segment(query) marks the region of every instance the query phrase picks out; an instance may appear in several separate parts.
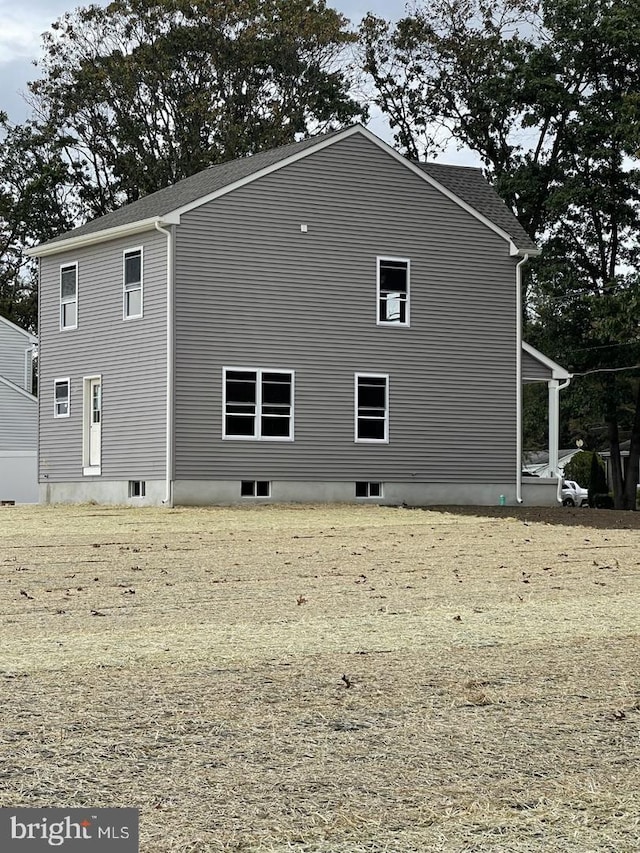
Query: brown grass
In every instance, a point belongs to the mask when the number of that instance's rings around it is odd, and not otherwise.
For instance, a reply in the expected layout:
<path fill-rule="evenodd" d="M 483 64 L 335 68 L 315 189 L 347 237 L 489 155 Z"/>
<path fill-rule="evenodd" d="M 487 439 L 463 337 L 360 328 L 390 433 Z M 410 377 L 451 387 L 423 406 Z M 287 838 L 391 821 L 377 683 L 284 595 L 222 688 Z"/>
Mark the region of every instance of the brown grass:
<path fill-rule="evenodd" d="M 639 589 L 640 555 L 636 516 L 559 510 L 545 514 L 352 507 L 279 507 L 149 510 L 85 506 L 61 508 L 8 507 L 0 509 L 0 806 L 133 806 L 141 808 L 141 850 L 150 853 L 210 851 L 287 851 L 341 853 L 432 851 L 514 853 L 636 853 L 640 848 L 640 706 Z"/>

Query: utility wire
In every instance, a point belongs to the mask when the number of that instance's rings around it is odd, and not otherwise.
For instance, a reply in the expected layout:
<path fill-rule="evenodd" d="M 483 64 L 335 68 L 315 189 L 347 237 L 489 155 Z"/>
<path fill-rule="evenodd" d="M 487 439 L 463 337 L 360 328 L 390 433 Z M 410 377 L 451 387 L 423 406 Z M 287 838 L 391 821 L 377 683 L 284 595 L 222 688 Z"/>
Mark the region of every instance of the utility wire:
<path fill-rule="evenodd" d="M 632 370 L 640 369 L 640 364 L 630 366 L 615 368 L 602 368 L 594 369 L 582 372 L 577 372 L 572 374 L 573 377 L 584 376 L 591 374 L 598 373 L 611 373 Z"/>

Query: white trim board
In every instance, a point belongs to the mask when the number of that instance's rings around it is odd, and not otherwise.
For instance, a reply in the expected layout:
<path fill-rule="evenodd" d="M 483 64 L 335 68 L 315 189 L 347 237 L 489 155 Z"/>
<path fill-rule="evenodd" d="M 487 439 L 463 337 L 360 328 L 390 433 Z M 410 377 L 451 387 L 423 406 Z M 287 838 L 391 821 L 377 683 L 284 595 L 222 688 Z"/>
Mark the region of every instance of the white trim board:
<path fill-rule="evenodd" d="M 0 375 L 0 382 L 7 386 L 12 390 L 17 392 L 23 395 L 23 396 L 37 404 L 38 398 L 20 386 L 17 385 L 10 380 Z"/>

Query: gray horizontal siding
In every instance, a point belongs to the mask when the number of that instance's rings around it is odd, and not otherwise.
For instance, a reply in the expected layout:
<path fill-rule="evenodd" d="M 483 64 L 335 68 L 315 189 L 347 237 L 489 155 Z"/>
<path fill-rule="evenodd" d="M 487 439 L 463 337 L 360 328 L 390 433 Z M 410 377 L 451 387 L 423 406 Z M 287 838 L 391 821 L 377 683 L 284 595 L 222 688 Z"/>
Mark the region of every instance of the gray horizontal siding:
<path fill-rule="evenodd" d="M 0 374 L 20 387 L 30 391 L 30 375 L 25 376 L 25 352 L 32 348 L 28 338 L 18 330 L 0 322 Z"/>
<path fill-rule="evenodd" d="M 526 351 L 522 352 L 522 375 L 524 380 L 535 380 L 546 381 L 552 379 L 552 371 Z"/>
<path fill-rule="evenodd" d="M 366 140 L 354 136 L 183 216 L 177 231 L 176 274 L 176 477 L 188 479 L 362 479 L 493 482 L 512 475 L 515 467 L 515 264 L 503 239 Z M 221 392 L 222 366 L 296 370 L 296 431 L 294 443 L 222 441 Z M 355 371 L 390 374 L 390 444 L 374 446 L 354 443 L 353 387 Z M 376 255 L 404 256 L 411 260 L 411 328 L 389 328 L 376 326 Z"/>
<path fill-rule="evenodd" d="M 40 318 L 40 448 L 40 478 L 53 482 L 82 481 L 83 376 L 101 375 L 103 388 L 102 434 L 102 480 L 163 478 L 165 470 L 166 397 L 166 237 L 155 230 L 147 233 L 41 259 Z M 144 317 L 123 321 L 123 250 L 143 246 L 144 278 Z M 78 329 L 59 331 L 59 266 L 77 261 L 79 265 Z M 71 405 L 69 418 L 53 418 L 54 379 L 67 377 L 71 379 Z"/>
<path fill-rule="evenodd" d="M 0 450 L 9 451 L 35 451 L 37 444 L 37 402 L 0 381 Z"/>

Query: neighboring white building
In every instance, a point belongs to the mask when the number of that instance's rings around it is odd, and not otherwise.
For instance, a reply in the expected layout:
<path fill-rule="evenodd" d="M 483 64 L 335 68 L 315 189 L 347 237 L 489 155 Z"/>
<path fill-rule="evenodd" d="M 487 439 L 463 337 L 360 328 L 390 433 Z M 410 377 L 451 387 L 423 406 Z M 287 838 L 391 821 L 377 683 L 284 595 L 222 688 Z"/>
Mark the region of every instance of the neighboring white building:
<path fill-rule="evenodd" d="M 18 503 L 38 503 L 37 462 L 37 436 L 38 426 L 37 399 L 32 392 L 32 361 L 38 338 L 0 316 L 0 501 L 14 501 Z"/>
<path fill-rule="evenodd" d="M 555 477 L 558 473 L 563 476 L 565 467 L 574 456 L 579 452 L 579 448 L 574 448 L 570 449 L 558 449 L 558 459 L 557 470 L 551 470 L 548 451 L 523 451 L 523 471 L 531 475 L 543 478 L 548 477 Z"/>

